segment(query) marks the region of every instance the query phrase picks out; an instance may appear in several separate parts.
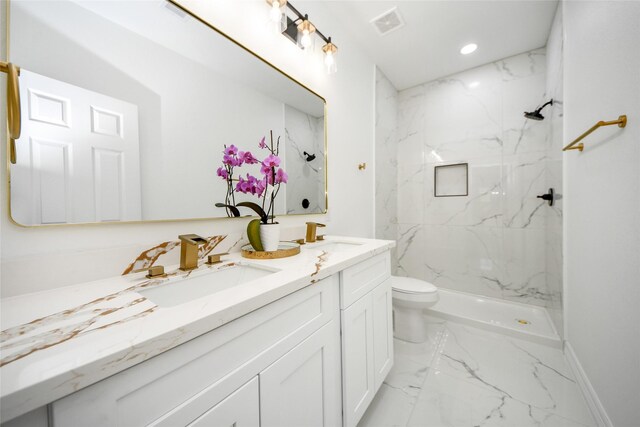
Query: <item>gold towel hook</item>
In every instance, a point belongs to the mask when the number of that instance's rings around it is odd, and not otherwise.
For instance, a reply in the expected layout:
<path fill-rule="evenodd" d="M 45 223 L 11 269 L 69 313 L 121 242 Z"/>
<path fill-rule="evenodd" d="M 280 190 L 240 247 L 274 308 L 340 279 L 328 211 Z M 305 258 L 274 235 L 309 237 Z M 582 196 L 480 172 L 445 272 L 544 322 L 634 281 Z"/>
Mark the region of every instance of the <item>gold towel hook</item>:
<path fill-rule="evenodd" d="M 579 142 L 600 127 L 604 126 L 617 125 L 621 128 L 625 127 L 627 123 L 627 115 L 620 115 L 617 120 L 607 121 L 600 121 L 598 122 L 572 142 L 563 148 L 563 151 L 574 150 L 578 150 L 582 152 L 584 148 L 584 144 Z"/>
<path fill-rule="evenodd" d="M 20 69 L 15 64 L 0 61 L 0 71 L 7 73 L 7 123 L 8 123 L 10 151 L 9 155 L 11 164 L 15 164 L 17 159 L 16 152 L 15 140 L 19 138 L 21 133 L 21 110 L 20 99 L 19 82 L 18 77 L 20 73 Z"/>

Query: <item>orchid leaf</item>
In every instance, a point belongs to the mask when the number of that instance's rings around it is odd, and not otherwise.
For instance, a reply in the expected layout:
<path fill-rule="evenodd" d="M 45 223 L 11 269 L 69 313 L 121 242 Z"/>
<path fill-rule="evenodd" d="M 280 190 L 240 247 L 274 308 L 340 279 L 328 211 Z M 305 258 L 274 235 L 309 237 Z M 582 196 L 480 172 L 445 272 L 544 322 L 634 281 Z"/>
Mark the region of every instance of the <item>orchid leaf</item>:
<path fill-rule="evenodd" d="M 237 207 L 232 205 L 221 203 L 216 203 L 215 206 L 218 207 L 223 208 L 221 207 L 227 208 L 231 211 L 234 217 L 240 217 L 240 212 L 237 208 Z"/>
<path fill-rule="evenodd" d="M 262 223 L 267 223 L 268 219 L 267 215 L 263 209 L 258 204 L 251 202 L 241 202 L 236 205 L 239 207 L 247 207 L 253 210 L 260 218 Z"/>

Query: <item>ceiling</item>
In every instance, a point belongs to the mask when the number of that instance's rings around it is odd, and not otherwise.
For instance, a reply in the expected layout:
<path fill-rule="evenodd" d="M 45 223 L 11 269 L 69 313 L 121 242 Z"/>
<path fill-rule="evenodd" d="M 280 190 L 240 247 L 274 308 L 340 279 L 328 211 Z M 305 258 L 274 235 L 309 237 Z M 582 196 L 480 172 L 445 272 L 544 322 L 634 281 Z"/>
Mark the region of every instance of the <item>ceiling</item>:
<path fill-rule="evenodd" d="M 327 6 L 344 27 L 348 28 L 354 37 L 399 91 L 432 80 L 546 45 L 548 36 L 557 5 L 557 0 L 528 0 L 456 1 L 411 0 L 389 1 L 352 0 L 352 1 L 326 1 Z M 396 6 L 405 22 L 404 26 L 383 36 L 379 35 L 370 21 Z M 459 53 L 460 48 L 469 43 L 476 43 L 479 48 L 473 53 L 465 56 Z"/>

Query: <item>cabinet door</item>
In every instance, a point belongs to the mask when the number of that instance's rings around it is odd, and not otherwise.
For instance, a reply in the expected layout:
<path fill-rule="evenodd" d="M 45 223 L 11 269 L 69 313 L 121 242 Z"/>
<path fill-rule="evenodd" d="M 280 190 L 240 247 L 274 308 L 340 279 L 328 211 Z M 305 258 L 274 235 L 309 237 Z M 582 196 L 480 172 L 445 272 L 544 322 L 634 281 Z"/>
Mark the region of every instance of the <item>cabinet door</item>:
<path fill-rule="evenodd" d="M 259 401 L 258 378 L 256 377 L 226 398 L 221 402 L 212 408 L 189 425 L 191 427 L 207 427 L 211 426 L 222 427 L 260 427 Z"/>
<path fill-rule="evenodd" d="M 320 426 L 333 427 L 340 424 L 340 361 L 339 328 L 337 322 L 331 321 L 266 369 L 260 375 L 260 407 L 262 427 L 304 427 Z"/>
<path fill-rule="evenodd" d="M 368 294 L 358 300 L 342 312 L 342 328 L 343 398 L 343 416 L 344 426 L 351 427 L 356 425 L 372 400 L 375 393 L 374 371 L 373 314 L 373 305 L 372 292 Z"/>
<path fill-rule="evenodd" d="M 387 280 L 371 291 L 373 302 L 373 333 L 374 353 L 373 357 L 374 361 L 374 382 L 376 391 L 377 391 L 389 372 L 393 364 L 393 344 L 392 309 L 392 296 L 391 281 Z"/>

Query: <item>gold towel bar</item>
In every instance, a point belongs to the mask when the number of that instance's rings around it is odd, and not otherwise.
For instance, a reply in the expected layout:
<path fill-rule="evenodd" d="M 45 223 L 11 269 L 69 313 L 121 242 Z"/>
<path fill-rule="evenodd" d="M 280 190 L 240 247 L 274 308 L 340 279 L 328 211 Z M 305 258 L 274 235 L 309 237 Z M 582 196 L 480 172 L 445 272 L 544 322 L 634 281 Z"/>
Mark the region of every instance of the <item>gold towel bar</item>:
<path fill-rule="evenodd" d="M 627 115 L 621 115 L 617 120 L 607 121 L 600 121 L 598 122 L 588 130 L 572 142 L 563 148 L 563 151 L 572 150 L 578 150 L 582 152 L 584 148 L 584 144 L 579 142 L 600 127 L 604 126 L 608 126 L 617 124 L 619 128 L 624 128 L 627 123 Z"/>
<path fill-rule="evenodd" d="M 19 86 L 18 77 L 20 73 L 20 69 L 15 64 L 0 61 L 0 71 L 7 73 L 7 120 L 9 133 L 10 155 L 10 162 L 16 164 L 16 153 L 15 140 L 19 138 L 21 133 L 21 112 Z"/>

